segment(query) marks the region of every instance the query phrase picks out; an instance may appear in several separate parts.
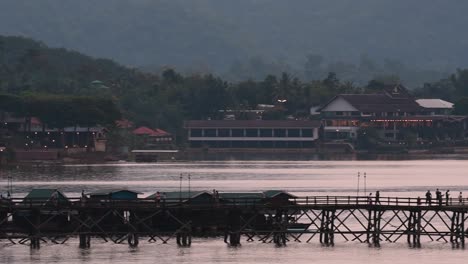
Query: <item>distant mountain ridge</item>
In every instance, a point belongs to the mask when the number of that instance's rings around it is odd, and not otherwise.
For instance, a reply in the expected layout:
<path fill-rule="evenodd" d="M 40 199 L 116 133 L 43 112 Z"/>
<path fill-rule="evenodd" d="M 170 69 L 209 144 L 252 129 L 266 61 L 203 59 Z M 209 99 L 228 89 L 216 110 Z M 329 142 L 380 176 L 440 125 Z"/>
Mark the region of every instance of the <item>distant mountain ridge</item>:
<path fill-rule="evenodd" d="M 465 13 L 468 8 L 468 1 L 458 0 L 447 1 L 405 0 L 380 1 L 370 0 L 306 0 L 284 1 L 262 0 L 198 0 L 194 1 L 176 0 L 79 0 L 44 0 L 38 1 L 16 0 L 5 0 L 0 3 L 0 34 L 25 36 L 40 40 L 51 46 L 69 48 L 94 56 L 112 58 L 121 63 L 133 66 L 155 65 L 183 67 L 196 70 L 220 72 L 228 70 L 233 63 L 245 61 L 251 57 L 259 56 L 271 60 L 283 61 L 295 67 L 301 68 L 307 54 L 318 54 L 329 60 L 356 61 L 364 54 L 379 61 L 388 58 L 429 69 L 449 69 L 466 66 L 468 35 L 464 34 L 468 19 Z"/>

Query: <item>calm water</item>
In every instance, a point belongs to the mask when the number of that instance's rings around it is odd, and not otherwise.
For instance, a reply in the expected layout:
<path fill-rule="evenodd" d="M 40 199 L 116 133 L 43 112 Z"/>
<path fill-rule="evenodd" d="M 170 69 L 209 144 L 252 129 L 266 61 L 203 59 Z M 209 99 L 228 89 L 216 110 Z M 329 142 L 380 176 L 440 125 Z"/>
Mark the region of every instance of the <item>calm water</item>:
<path fill-rule="evenodd" d="M 6 180 L 9 174 L 14 178 L 13 186 L 14 196 L 21 197 L 32 187 L 52 187 L 61 189 L 69 196 L 78 195 L 82 189 L 89 191 L 105 188 L 130 188 L 141 192 L 145 195 L 153 193 L 157 190 L 179 190 L 179 173 L 191 173 L 191 190 L 216 189 L 223 191 L 253 191 L 271 189 L 283 189 L 299 195 L 311 194 L 348 194 L 355 195 L 357 191 L 357 172 L 366 173 L 366 192 L 381 190 L 381 195 L 422 196 L 427 189 L 450 189 L 454 196 L 462 190 L 468 198 L 468 160 L 418 160 L 416 161 L 314 161 L 286 162 L 282 161 L 169 163 L 147 164 L 131 164 L 127 163 L 106 165 L 29 168 L 19 168 L 0 172 L 1 192 L 6 192 Z M 244 242 L 242 248 L 229 248 L 219 239 L 196 239 L 190 248 L 178 248 L 173 241 L 167 245 L 140 243 L 139 249 L 131 249 L 125 245 L 104 244 L 95 239 L 90 250 L 78 250 L 77 241 L 71 241 L 65 245 L 53 245 L 43 244 L 40 250 L 31 250 L 27 247 L 0 243 L 0 263 L 199 263 L 348 263 L 408 263 L 417 261 L 421 263 L 466 263 L 468 250 L 452 250 L 449 244 L 439 243 L 424 243 L 422 249 L 409 249 L 403 241 L 395 244 L 383 244 L 381 249 L 369 248 L 365 245 L 352 242 L 340 242 L 334 247 L 322 247 L 316 242 L 308 244 L 289 243 L 287 247 L 278 248 L 270 244 L 250 243 Z M 188 189 L 188 180 L 185 176 L 182 183 L 184 190 Z M 360 177 L 361 194 L 363 194 L 364 178 Z"/>

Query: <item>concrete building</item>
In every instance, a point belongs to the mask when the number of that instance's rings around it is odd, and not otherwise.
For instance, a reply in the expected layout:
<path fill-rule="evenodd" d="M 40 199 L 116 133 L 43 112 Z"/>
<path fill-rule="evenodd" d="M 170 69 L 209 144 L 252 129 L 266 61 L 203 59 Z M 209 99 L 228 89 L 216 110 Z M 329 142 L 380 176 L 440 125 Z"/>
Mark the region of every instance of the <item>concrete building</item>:
<path fill-rule="evenodd" d="M 288 120 L 193 120 L 184 122 L 187 130 L 189 144 L 191 148 L 200 148 L 204 147 L 215 148 L 312 148 L 319 137 L 320 121 Z"/>

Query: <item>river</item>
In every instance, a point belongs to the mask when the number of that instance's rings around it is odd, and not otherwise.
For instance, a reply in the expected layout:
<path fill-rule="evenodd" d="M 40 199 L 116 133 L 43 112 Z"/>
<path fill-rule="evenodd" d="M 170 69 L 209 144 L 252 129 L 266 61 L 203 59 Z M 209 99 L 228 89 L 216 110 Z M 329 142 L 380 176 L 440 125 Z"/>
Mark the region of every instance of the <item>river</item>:
<path fill-rule="evenodd" d="M 4 195 L 7 189 L 7 178 L 11 175 L 14 197 L 23 197 L 32 187 L 47 187 L 58 188 L 70 196 L 77 196 L 83 190 L 89 192 L 105 188 L 119 189 L 126 188 L 141 192 L 143 197 L 158 191 L 178 191 L 182 182 L 182 190 L 210 190 L 214 188 L 221 191 L 257 191 L 271 189 L 282 189 L 297 195 L 355 195 L 358 191 L 362 195 L 380 190 L 382 196 L 423 196 L 428 189 L 433 190 L 437 188 L 450 191 L 456 197 L 461 190 L 468 198 L 468 160 L 448 160 L 438 159 L 432 160 L 387 161 L 232 161 L 140 164 L 126 163 L 94 165 L 72 165 L 56 167 L 20 167 L 0 171 L 1 191 Z M 11 245 L 5 242 L 0 242 L 0 263 L 195 263 L 344 263 L 348 264 L 361 263 L 408 263 L 417 261 L 421 263 L 465 263 L 467 254 L 464 250 L 454 249 L 448 244 L 437 242 L 424 243 L 421 249 L 410 249 L 403 241 L 394 244 L 384 243 L 380 249 L 370 248 L 363 244 L 351 242 L 339 242 L 333 247 L 323 247 L 315 240 L 311 243 L 289 243 L 287 247 L 279 248 L 272 244 L 252 243 L 243 242 L 240 248 L 227 247 L 220 239 L 194 239 L 192 248 L 178 248 L 173 242 L 165 245 L 142 242 L 136 250 L 124 245 L 114 245 L 93 239 L 91 249 L 78 249 L 77 241 L 73 240 L 64 245 L 43 244 L 40 250 L 30 250 L 27 246 Z"/>

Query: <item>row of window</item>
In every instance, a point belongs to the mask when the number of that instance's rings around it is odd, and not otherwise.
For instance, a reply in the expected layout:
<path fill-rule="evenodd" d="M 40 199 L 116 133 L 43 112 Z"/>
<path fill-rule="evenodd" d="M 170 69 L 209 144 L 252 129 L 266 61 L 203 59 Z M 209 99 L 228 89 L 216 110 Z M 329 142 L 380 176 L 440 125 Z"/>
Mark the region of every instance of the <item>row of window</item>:
<path fill-rule="evenodd" d="M 289 142 L 279 141 L 204 141 L 190 141 L 190 147 L 195 148 L 209 147 L 210 148 L 310 148 L 314 147 L 315 143 L 313 142 L 287 141 Z"/>
<path fill-rule="evenodd" d="M 313 137 L 314 133 L 313 129 L 190 129 L 190 136 L 193 137 Z"/>

